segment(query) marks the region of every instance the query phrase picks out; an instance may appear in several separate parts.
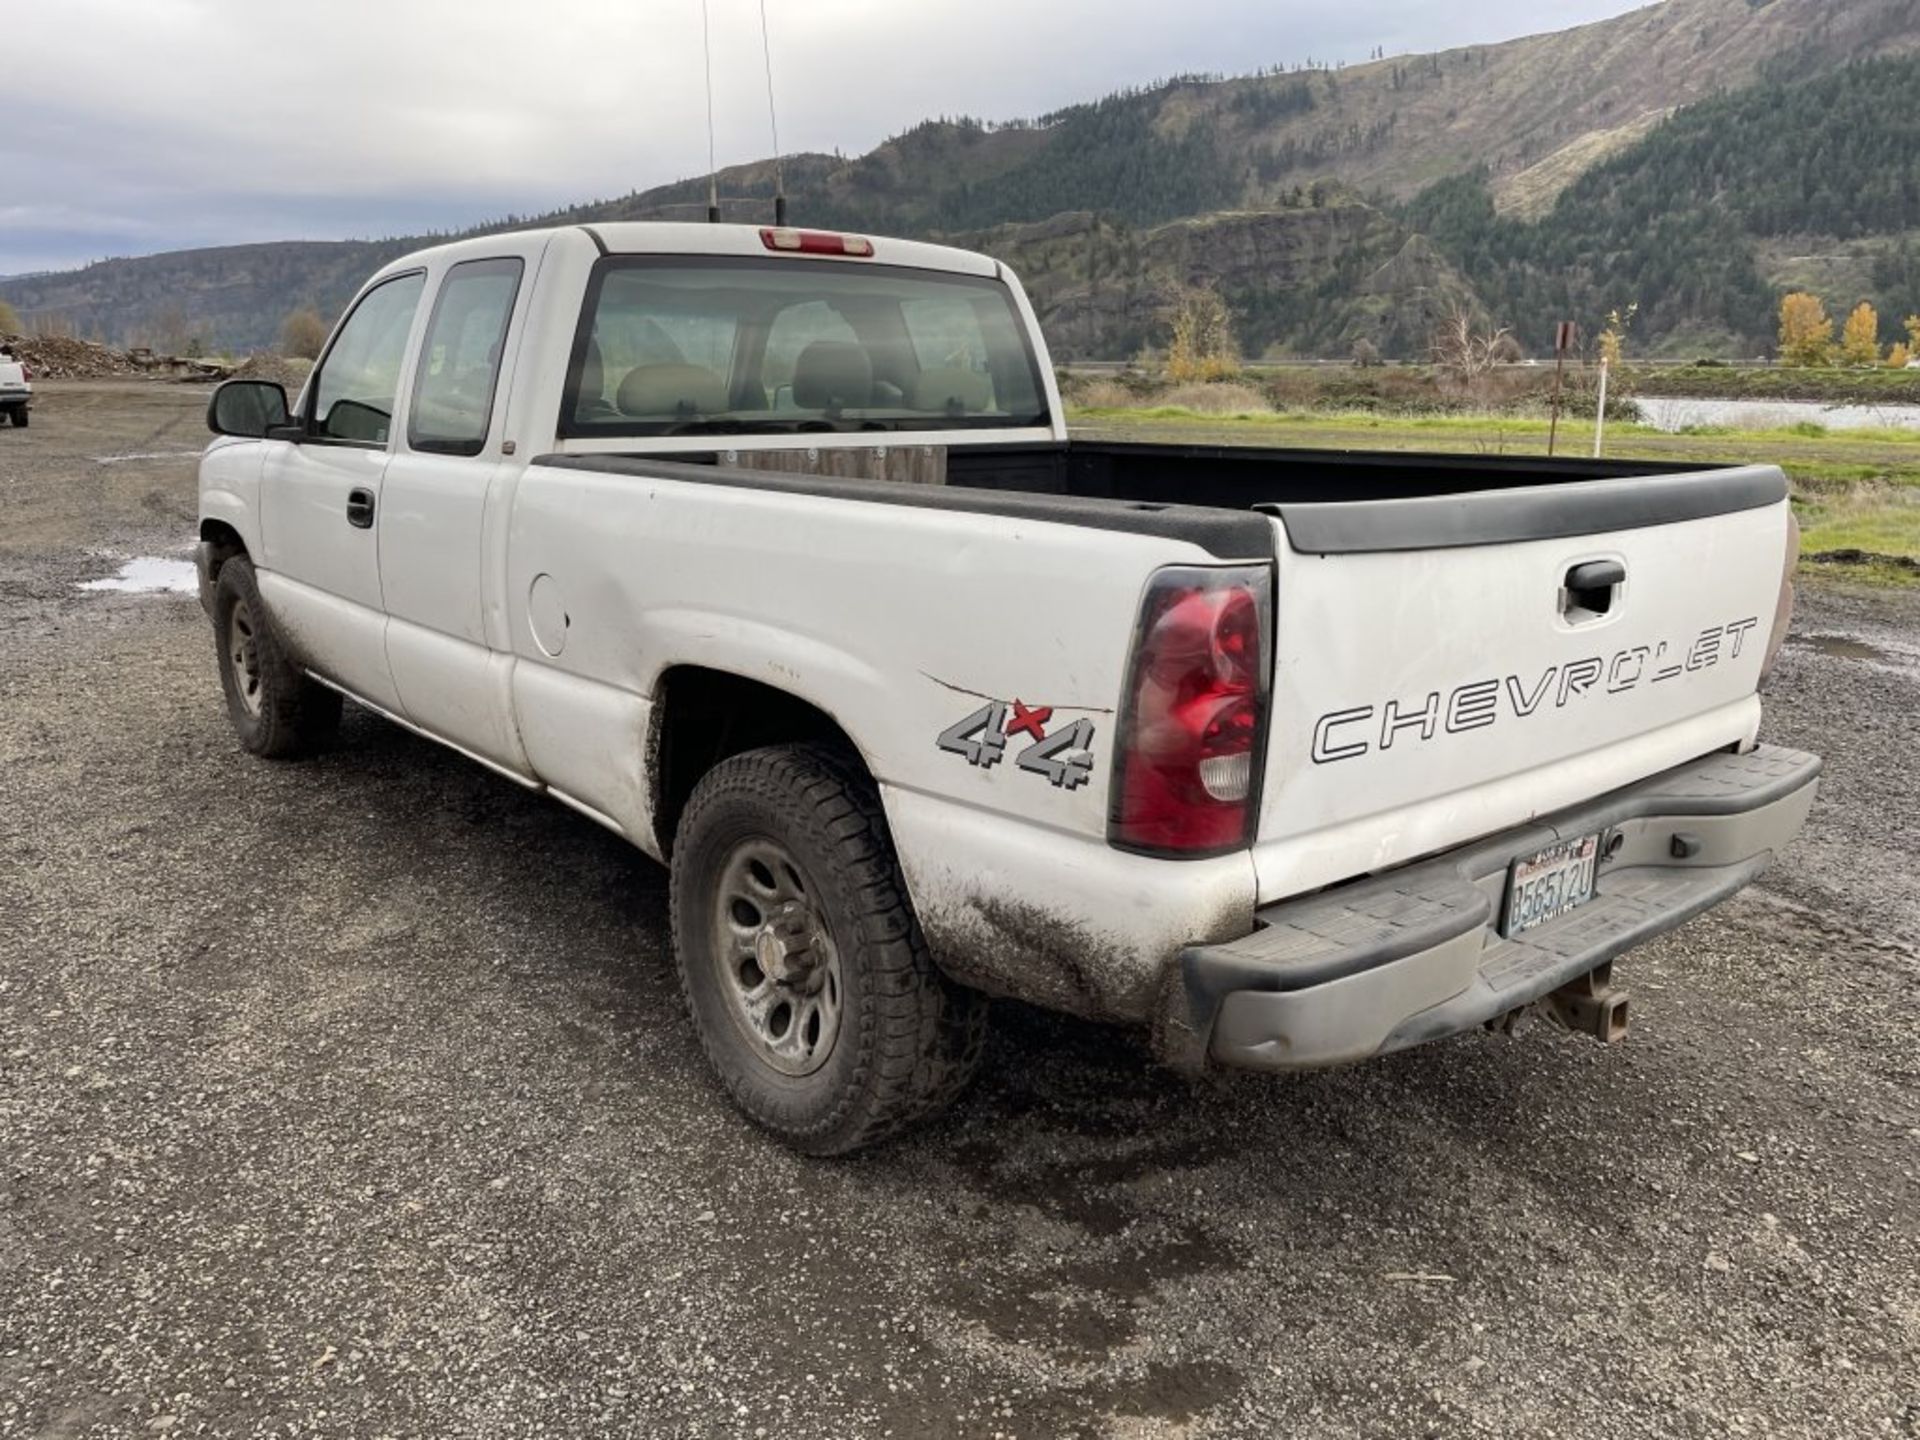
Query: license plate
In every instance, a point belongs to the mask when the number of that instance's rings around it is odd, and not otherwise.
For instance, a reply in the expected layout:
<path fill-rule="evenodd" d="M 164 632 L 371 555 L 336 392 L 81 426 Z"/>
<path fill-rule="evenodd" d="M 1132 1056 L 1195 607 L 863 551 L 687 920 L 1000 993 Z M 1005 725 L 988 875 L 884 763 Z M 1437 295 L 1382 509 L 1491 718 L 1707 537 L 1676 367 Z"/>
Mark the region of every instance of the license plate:
<path fill-rule="evenodd" d="M 1590 901 L 1594 894 L 1600 838 L 1598 834 L 1560 843 L 1514 863 L 1511 869 L 1503 934 L 1511 938 L 1553 920 Z"/>

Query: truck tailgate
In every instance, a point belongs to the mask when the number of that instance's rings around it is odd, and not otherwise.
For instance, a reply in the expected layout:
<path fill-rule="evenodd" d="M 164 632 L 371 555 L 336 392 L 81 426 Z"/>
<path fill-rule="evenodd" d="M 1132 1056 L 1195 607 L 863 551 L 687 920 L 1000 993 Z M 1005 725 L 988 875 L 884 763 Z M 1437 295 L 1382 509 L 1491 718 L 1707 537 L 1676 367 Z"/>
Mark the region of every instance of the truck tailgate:
<path fill-rule="evenodd" d="M 1784 478 L 1775 470 L 1755 469 L 1424 500 L 1282 509 L 1279 528 L 1274 687 L 1256 866 L 1262 903 L 1404 863 L 1625 785 L 1717 749 L 1752 740 L 1759 720 L 1757 691 L 1781 589 L 1790 521 Z M 1631 522 L 1621 529 L 1596 528 L 1609 517 Z"/>

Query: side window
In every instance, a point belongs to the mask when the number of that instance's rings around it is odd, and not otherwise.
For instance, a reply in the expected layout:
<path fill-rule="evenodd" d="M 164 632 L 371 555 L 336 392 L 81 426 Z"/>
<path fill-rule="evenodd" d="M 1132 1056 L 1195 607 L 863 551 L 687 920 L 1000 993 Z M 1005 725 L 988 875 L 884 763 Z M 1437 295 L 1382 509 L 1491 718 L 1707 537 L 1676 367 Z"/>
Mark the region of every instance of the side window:
<path fill-rule="evenodd" d="M 453 267 L 442 283 L 425 336 L 409 415 L 408 444 L 417 451 L 470 456 L 480 454 L 488 432 L 501 364 L 502 350 L 524 266 L 518 258 L 464 262 Z"/>
<path fill-rule="evenodd" d="M 424 288 L 424 275 L 416 273 L 390 279 L 364 296 L 332 343 L 314 383 L 313 433 L 321 437 L 381 445 L 387 443 L 410 327 Z"/>

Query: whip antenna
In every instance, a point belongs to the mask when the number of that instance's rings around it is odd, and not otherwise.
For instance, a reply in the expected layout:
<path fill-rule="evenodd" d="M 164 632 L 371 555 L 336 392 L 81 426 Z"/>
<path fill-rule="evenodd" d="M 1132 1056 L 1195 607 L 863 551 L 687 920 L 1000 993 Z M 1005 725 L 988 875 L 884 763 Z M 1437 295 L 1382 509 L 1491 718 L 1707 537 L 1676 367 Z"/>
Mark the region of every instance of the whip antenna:
<path fill-rule="evenodd" d="M 762 26 L 770 125 L 773 152 L 775 196 L 774 203 L 776 226 L 784 227 L 787 222 L 787 200 L 784 189 L 783 164 L 779 140 L 770 37 L 765 0 L 760 0 L 760 15 Z"/>
<path fill-rule="evenodd" d="M 717 187 L 717 163 L 715 149 L 710 27 L 708 0 L 702 0 L 702 28 L 705 65 L 706 103 L 709 157 L 709 180 L 708 223 L 718 223 L 721 215 Z"/>

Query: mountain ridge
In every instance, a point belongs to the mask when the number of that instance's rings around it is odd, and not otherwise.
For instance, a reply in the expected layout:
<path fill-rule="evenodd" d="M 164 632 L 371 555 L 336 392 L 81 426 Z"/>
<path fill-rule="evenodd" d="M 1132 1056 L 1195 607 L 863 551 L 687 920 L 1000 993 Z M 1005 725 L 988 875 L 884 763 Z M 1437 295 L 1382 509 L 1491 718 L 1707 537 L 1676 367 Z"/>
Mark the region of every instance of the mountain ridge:
<path fill-rule="evenodd" d="M 1354 288 L 1405 250 L 1413 232 L 1399 210 L 1438 183 L 1480 173 L 1500 213 L 1545 216 L 1574 183 L 1660 128 L 1650 120 L 1785 70 L 1809 74 L 1868 55 L 1920 52 L 1920 0 L 1665 0 L 1609 20 L 1523 39 L 1328 69 L 1279 71 L 1231 78 L 1183 77 L 1026 120 L 993 125 L 967 119 L 927 121 L 854 158 L 802 153 L 784 161 L 797 222 L 976 243 L 1014 264 L 1061 249 L 1020 231 L 1064 215 L 1093 215 L 1087 276 L 1043 269 L 1027 276 L 1063 336 L 1086 314 L 1100 315 L 1102 224 L 1114 226 L 1119 255 L 1139 257 L 1134 291 L 1161 296 L 1222 268 L 1206 244 L 1182 243 L 1178 223 L 1218 216 L 1268 215 L 1266 223 L 1219 223 L 1201 236 L 1224 245 L 1253 236 L 1319 256 L 1315 266 L 1282 266 L 1279 289 L 1231 261 L 1234 312 L 1250 348 L 1321 348 L 1380 335 L 1381 293 Z M 335 314 L 367 272 L 391 257 L 444 236 L 376 241 L 287 241 L 99 262 L 82 270 L 0 281 L 0 295 L 28 318 L 117 341 L 182 339 L 245 350 L 271 344 L 282 316 L 305 303 Z M 535 223 L 688 218 L 705 212 L 703 176 L 464 233 L 485 233 Z M 1384 305 L 1476 304 L 1479 278 L 1457 273 L 1461 255 L 1434 251 L 1420 266 L 1423 285 L 1385 291 Z M 726 218 L 764 220 L 769 212 L 774 167 L 764 159 L 722 171 Z M 1123 311 L 1123 322 L 1087 331 L 1084 343 L 1099 349 L 1133 343 L 1151 329 Z M 1357 235 L 1358 261 L 1320 244 L 1334 231 Z M 1393 343 L 1402 354 L 1422 343 L 1403 324 Z"/>

